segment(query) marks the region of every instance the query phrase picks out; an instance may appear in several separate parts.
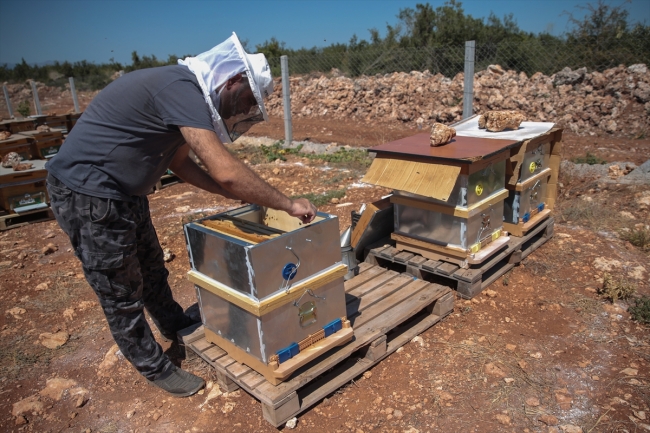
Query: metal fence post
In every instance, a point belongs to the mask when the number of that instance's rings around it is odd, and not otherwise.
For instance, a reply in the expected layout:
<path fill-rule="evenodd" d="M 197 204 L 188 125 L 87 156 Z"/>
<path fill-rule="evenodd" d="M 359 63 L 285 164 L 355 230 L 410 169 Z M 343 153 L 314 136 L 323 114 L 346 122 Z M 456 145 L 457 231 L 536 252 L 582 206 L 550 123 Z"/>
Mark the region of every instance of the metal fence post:
<path fill-rule="evenodd" d="M 473 115 L 473 85 L 474 73 L 475 51 L 475 41 L 466 41 L 465 46 L 464 78 L 463 116 L 464 119 Z"/>
<path fill-rule="evenodd" d="M 283 98 L 284 114 L 285 136 L 285 147 L 290 147 L 292 143 L 292 125 L 291 114 L 290 91 L 288 58 L 285 54 L 281 58 L 281 66 L 282 88 Z"/>
<path fill-rule="evenodd" d="M 36 111 L 38 116 L 42 115 L 42 112 L 40 103 L 36 87 L 35 81 L 30 79 L 33 96 L 34 103 Z"/>
<path fill-rule="evenodd" d="M 6 102 L 6 103 L 10 118 L 14 119 L 14 116 L 11 104 L 10 98 L 7 87 L 3 83 L 3 90 Z"/>
<path fill-rule="evenodd" d="M 75 113 L 79 113 L 80 109 L 75 86 L 73 77 L 69 77 L 69 81 L 71 93 L 73 100 L 74 105 Z"/>

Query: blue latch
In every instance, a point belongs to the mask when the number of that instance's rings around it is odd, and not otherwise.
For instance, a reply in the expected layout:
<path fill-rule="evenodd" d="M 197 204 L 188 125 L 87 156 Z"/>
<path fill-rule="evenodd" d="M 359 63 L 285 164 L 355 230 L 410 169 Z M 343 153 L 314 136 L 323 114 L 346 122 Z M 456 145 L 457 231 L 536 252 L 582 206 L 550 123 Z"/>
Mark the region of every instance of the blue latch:
<path fill-rule="evenodd" d="M 543 211 L 545 207 L 545 203 L 541 203 L 537 206 L 538 212 L 539 212 Z"/>
<path fill-rule="evenodd" d="M 323 327 L 325 333 L 325 337 L 327 337 L 333 334 L 342 329 L 342 322 L 340 318 L 338 318 L 329 323 Z"/>
<path fill-rule="evenodd" d="M 528 211 L 527 214 L 526 212 L 522 218 L 522 220 L 525 224 L 526 223 L 529 221 L 530 217 L 530 213 Z"/>
<path fill-rule="evenodd" d="M 293 279 L 297 273 L 297 266 L 292 263 L 288 263 L 283 267 L 282 272 L 282 276 L 285 281 L 288 281 Z"/>
<path fill-rule="evenodd" d="M 285 362 L 286 361 L 297 355 L 300 351 L 299 345 L 296 342 L 292 343 L 287 347 L 282 349 L 275 353 L 277 354 L 279 359 L 279 363 Z"/>

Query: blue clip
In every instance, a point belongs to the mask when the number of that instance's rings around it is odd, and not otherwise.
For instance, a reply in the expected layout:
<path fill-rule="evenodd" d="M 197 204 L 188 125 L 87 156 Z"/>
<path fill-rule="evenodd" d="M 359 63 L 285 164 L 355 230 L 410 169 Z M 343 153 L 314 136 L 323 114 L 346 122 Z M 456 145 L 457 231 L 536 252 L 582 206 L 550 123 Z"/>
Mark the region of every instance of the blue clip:
<path fill-rule="evenodd" d="M 334 320 L 323 327 L 325 333 L 325 337 L 327 337 L 333 334 L 342 329 L 342 322 L 340 318 Z"/>
<path fill-rule="evenodd" d="M 300 351 L 299 345 L 294 342 L 287 347 L 279 350 L 276 353 L 279 359 L 279 364 L 286 361 L 297 355 Z"/>
<path fill-rule="evenodd" d="M 526 223 L 529 221 L 530 217 L 530 213 L 528 211 L 527 214 L 526 212 L 522 218 L 522 220 L 525 224 Z"/>
<path fill-rule="evenodd" d="M 545 205 L 546 204 L 542 203 L 538 205 L 537 208 L 539 212 L 543 211 L 545 207 Z"/>
<path fill-rule="evenodd" d="M 282 272 L 282 276 L 285 281 L 287 281 L 292 280 L 295 276 L 297 272 L 297 266 L 292 263 L 288 263 L 283 267 Z"/>

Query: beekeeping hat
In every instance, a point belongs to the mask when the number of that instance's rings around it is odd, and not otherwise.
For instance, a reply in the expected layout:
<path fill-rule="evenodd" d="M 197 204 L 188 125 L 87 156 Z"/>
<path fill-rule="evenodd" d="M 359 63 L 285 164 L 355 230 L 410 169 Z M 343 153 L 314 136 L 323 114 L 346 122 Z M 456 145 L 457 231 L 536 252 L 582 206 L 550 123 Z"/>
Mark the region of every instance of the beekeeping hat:
<path fill-rule="evenodd" d="M 263 100 L 273 92 L 273 81 L 270 68 L 264 54 L 249 54 L 245 52 L 235 32 L 225 41 L 210 50 L 195 57 L 189 57 L 179 60 L 178 64 L 187 66 L 195 75 L 201 88 L 212 116 L 214 130 L 223 143 L 231 143 L 244 133 L 253 125 L 262 121 L 268 121 L 268 114 L 265 108 Z M 220 98 L 219 93 L 224 87 L 227 81 L 237 75 L 244 72 L 257 103 L 249 112 L 223 119 L 219 113 Z"/>

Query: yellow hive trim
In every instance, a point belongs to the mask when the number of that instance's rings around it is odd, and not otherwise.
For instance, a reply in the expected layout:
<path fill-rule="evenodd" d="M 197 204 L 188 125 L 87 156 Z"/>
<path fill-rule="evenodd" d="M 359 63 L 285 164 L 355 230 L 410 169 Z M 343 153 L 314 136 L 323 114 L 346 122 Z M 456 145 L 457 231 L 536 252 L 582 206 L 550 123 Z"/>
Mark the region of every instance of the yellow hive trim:
<path fill-rule="evenodd" d="M 501 236 L 503 230 L 499 229 L 491 234 L 491 235 L 482 240 L 481 241 L 474 244 L 470 247 L 470 252 L 474 254 L 478 253 L 481 249 L 490 244 Z"/>
<path fill-rule="evenodd" d="M 377 156 L 361 182 L 390 188 L 440 200 L 447 201 L 453 189 L 461 170 L 460 166 L 445 165 L 378 157 Z"/>

